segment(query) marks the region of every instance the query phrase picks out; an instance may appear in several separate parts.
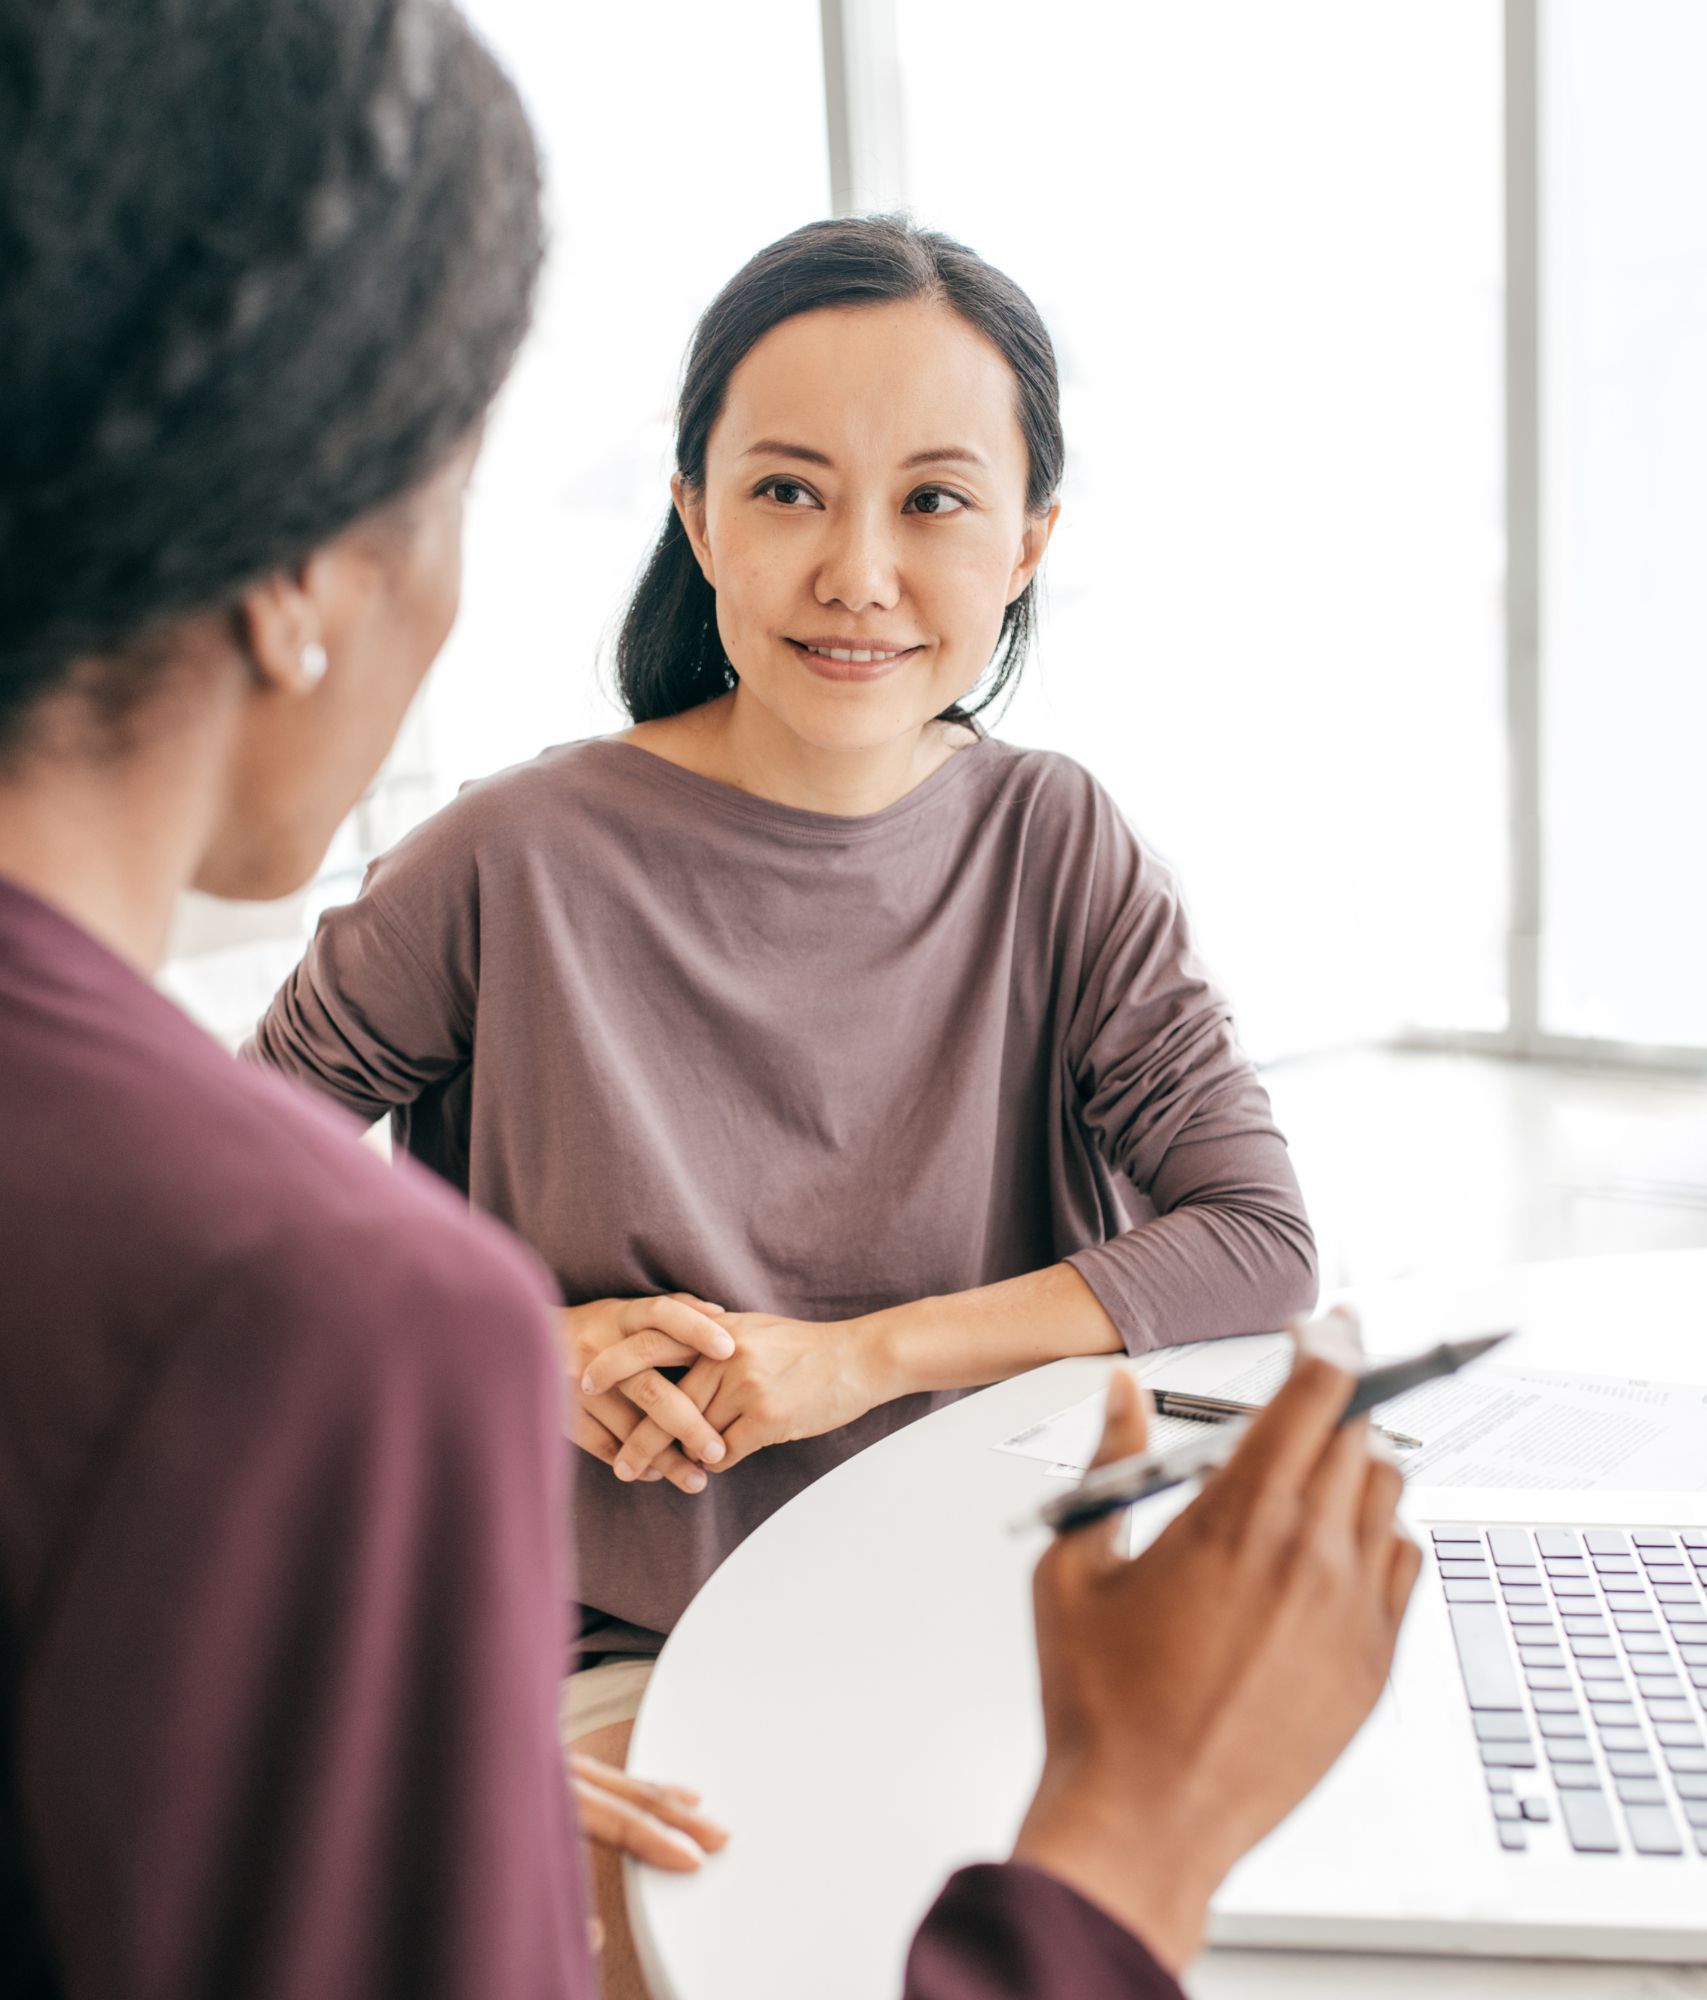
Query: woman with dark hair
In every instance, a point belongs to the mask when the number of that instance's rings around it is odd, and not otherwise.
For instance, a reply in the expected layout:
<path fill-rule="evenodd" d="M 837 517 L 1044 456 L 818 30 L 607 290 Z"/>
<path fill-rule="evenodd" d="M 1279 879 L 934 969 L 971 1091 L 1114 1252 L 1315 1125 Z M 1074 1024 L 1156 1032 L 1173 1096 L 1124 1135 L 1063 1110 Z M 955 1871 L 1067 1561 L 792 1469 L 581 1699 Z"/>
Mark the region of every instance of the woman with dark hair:
<path fill-rule="evenodd" d="M 541 244 L 534 143 L 513 90 L 453 10 L 419 0 L 217 0 L 0 10 L 0 1286 L 0 1993 L 528 1994 L 574 1990 L 583 1956 L 575 1847 L 556 1742 L 558 1411 L 543 1272 L 425 1174 L 378 1172 L 323 1109 L 229 1062 L 148 986 L 180 890 L 269 897 L 299 885 L 378 763 L 457 610 L 462 499 L 484 414 L 526 328 Z M 674 1865 L 721 1840 L 689 1799 L 579 1765 L 587 1826 Z"/>
<path fill-rule="evenodd" d="M 622 625 L 617 667 L 634 726 L 479 783 L 375 866 L 357 902 L 329 914 L 249 1051 L 367 1118 L 391 1111 L 400 1143 L 529 1240 L 563 1284 L 578 1443 L 617 1475 L 584 1482 L 578 1506 L 583 1665 L 568 1693 L 567 1732 L 595 1755 L 620 1757 L 651 1658 L 696 1588 L 744 1534 L 826 1469 L 956 1393 L 1053 1358 L 1275 1327 L 1314 1297 L 1314 1250 L 1286 1150 L 1221 998 L 1196 961 L 1172 883 L 1091 778 L 1067 759 L 1003 746 L 971 720 L 1020 665 L 1064 462 L 1053 351 L 1036 309 L 1013 282 L 949 238 L 880 216 L 813 224 L 760 252 L 708 309 L 693 340 L 680 401 L 673 511 Z"/>
<path fill-rule="evenodd" d="M 299 884 L 375 767 L 456 612 L 461 501 L 482 417 L 523 332 L 540 248 L 534 149 L 513 91 L 451 8 L 420 0 L 61 0 L 0 11 L 0 1331 L 0 1993 L 55 2000 L 590 2000 L 595 1990 L 555 1716 L 566 1581 L 559 1387 L 546 1278 L 528 1253 L 407 1161 L 390 1172 L 301 1093 L 232 1064 L 149 985 L 181 889 L 273 896 Z M 962 1872 L 924 1925 L 906 1983 L 912 2000 L 1173 1995 L 1218 1872 L 1303 1792 L 1359 1721 L 1378 1685 L 1409 1575 L 1390 1523 L 1398 1480 L 1334 1425 L 1348 1378 L 1320 1361 L 1300 1369 L 1207 1513 L 1146 1563 L 1117 1565 L 1095 1532 L 1058 1547 L 1038 1572 L 1050 1762 L 1013 1864 Z M 1111 1672 L 1156 1621 L 1157 1590 L 1183 1594 L 1189 1711 L 1158 1729 L 1144 1673 Z M 1269 1634 L 1270 1664 L 1220 1727 L 1229 1662 Z M 691 1832 L 685 1801 L 617 1777 L 592 1795 L 613 1813 L 636 1795 Z M 1107 1450 L 1140 1444 L 1143 1418 L 1129 1382 L 1112 1392 Z M 1315 1670 L 1307 1728 L 1275 1726 Z M 1275 1561 L 1277 1529 L 1313 1560 Z"/>
<path fill-rule="evenodd" d="M 1196 962 L 1172 882 L 1077 765 L 996 742 L 972 720 L 1020 667 L 1063 466 L 1055 364 L 1047 332 L 1020 288 L 961 245 L 897 218 L 812 224 L 759 253 L 708 309 L 693 340 L 680 401 L 674 507 L 621 626 L 616 664 L 634 726 L 476 784 L 374 867 L 357 902 L 329 914 L 247 1050 L 369 1119 L 390 1111 L 400 1144 L 529 1240 L 563 1284 L 578 1444 L 615 1469 L 582 1500 L 583 1654 L 646 1659 L 717 1560 L 781 1502 L 844 1457 L 957 1392 L 1057 1357 L 1272 1328 L 1314 1298 L 1314 1249 L 1285 1147 L 1220 996 Z"/>

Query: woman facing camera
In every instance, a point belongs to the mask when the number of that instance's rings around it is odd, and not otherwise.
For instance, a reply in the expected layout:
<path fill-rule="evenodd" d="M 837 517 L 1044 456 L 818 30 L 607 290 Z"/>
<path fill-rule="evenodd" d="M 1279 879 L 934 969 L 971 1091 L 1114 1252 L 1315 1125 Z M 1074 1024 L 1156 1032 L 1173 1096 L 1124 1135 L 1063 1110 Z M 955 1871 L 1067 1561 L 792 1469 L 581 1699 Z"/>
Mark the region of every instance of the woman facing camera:
<path fill-rule="evenodd" d="M 1055 363 L 1045 328 L 1022 291 L 965 247 L 892 218 L 817 223 L 770 246 L 733 279 L 697 328 L 681 398 L 673 511 L 627 613 L 617 659 L 633 726 L 478 783 L 375 866 L 358 901 L 328 915 L 250 1050 L 368 1118 L 390 1110 L 403 1145 L 526 1237 L 564 1286 L 579 1445 L 615 1472 L 582 1482 L 577 1512 L 584 1622 L 570 1729 L 626 1728 L 649 1657 L 714 1566 L 768 1514 L 834 1465 L 957 1392 L 1058 1357 L 1273 1328 L 1314 1296 L 1313 1246 L 1286 1151 L 1220 995 L 1196 961 L 1174 886 L 1090 775 L 1063 757 L 1007 747 L 972 719 L 1021 667 L 1063 465 Z"/>

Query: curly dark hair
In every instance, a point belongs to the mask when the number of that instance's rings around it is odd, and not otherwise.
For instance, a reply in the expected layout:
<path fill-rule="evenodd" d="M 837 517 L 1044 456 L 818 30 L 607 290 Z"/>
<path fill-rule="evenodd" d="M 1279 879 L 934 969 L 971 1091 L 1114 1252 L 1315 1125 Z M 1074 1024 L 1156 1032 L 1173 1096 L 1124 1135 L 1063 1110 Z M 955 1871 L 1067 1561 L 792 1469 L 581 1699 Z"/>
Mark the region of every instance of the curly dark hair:
<path fill-rule="evenodd" d="M 792 317 L 817 310 L 858 308 L 914 299 L 941 300 L 992 341 L 1014 372 L 1017 413 L 1028 451 L 1027 509 L 1035 515 L 1049 508 L 1065 472 L 1057 361 L 1047 329 L 1030 298 L 1015 282 L 959 241 L 895 214 L 841 217 L 805 225 L 759 251 L 725 286 L 698 322 L 690 346 L 677 406 L 676 468 L 690 489 L 703 486 L 707 446 L 735 369 L 766 332 Z M 635 722 L 677 714 L 723 694 L 736 684 L 718 634 L 715 593 L 700 571 L 678 515 L 670 513 L 633 591 L 615 643 L 617 693 Z M 996 647 L 977 688 L 938 719 L 963 723 L 990 707 L 1014 681 L 1030 649 L 1036 626 L 1035 578 L 1006 609 Z"/>
<path fill-rule="evenodd" d="M 111 661 L 119 703 L 146 693 L 153 669 L 142 641 L 165 620 L 230 604 L 248 583 L 296 564 L 347 526 L 413 490 L 469 435 L 504 378 L 527 324 L 542 247 L 538 158 L 515 88 L 446 0 L 0 0 L 0 749 L 16 739 L 32 707 L 82 660 Z"/>

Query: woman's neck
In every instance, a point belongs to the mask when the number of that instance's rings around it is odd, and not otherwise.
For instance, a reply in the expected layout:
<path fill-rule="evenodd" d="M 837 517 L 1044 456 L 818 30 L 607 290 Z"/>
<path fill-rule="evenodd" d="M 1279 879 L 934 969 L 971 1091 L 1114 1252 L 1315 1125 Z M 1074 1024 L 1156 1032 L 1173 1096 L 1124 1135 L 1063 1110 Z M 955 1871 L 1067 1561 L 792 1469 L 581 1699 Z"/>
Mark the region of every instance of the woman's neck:
<path fill-rule="evenodd" d="M 219 761 L 200 731 L 184 730 L 112 759 L 46 747 L 0 781 L 0 874 L 60 911 L 149 978 L 163 962 L 177 900 L 193 880 L 217 818 Z"/>
<path fill-rule="evenodd" d="M 772 803 L 842 817 L 860 817 L 882 811 L 906 796 L 958 751 L 977 741 L 975 731 L 931 720 L 905 736 L 877 745 L 835 750 L 806 742 L 738 689 L 685 714 L 638 725 L 626 733 L 627 740 L 679 766 Z"/>

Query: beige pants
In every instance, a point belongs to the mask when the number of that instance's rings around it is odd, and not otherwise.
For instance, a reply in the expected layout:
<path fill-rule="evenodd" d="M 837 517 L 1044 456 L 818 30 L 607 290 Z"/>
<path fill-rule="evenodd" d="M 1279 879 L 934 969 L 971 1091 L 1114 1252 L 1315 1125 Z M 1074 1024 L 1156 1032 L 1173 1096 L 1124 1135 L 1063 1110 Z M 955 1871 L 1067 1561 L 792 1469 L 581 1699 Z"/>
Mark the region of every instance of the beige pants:
<path fill-rule="evenodd" d="M 600 1737 L 633 1721 L 656 1662 L 651 1658 L 615 1659 L 579 1671 L 561 1683 L 558 1721 L 560 1742 L 566 1758 L 577 1742 L 590 1741 L 597 1749 Z M 605 2000 L 649 2000 L 648 1989 L 638 1963 L 627 1920 L 620 1854 L 592 1843 L 587 1849 L 590 1889 L 594 1903 L 601 1989 Z M 607 1756 L 623 1739 L 618 1735 L 606 1749 Z"/>
<path fill-rule="evenodd" d="M 576 1672 L 560 1685 L 559 1739 L 566 1754 L 574 1743 L 609 1725 L 633 1720 L 657 1661 L 652 1656 L 610 1660 Z"/>

